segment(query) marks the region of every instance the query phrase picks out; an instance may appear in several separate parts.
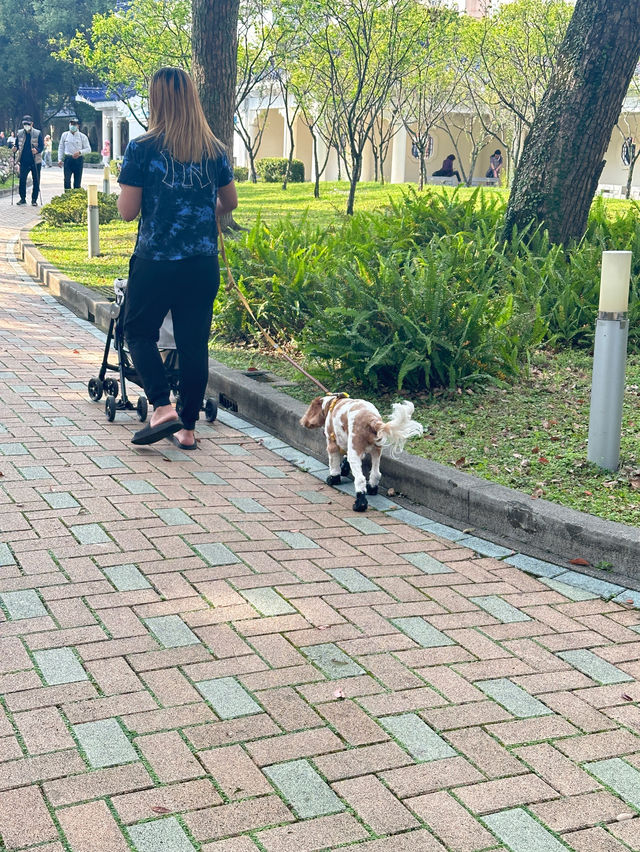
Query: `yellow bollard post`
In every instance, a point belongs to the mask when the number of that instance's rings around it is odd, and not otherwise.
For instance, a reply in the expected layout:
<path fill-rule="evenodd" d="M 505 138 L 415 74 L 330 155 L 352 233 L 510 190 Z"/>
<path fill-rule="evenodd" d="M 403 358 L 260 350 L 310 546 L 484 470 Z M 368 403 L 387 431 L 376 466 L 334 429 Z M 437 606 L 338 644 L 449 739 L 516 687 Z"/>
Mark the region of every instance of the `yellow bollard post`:
<path fill-rule="evenodd" d="M 103 177 L 103 194 L 110 194 L 110 170 L 109 166 L 104 166 Z"/>

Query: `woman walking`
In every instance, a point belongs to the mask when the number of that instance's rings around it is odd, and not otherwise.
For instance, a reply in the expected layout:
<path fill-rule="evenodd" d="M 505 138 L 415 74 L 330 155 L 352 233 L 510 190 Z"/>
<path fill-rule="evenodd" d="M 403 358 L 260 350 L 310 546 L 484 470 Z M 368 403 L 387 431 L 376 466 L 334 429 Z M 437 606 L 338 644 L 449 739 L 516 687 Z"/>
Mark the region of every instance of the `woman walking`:
<path fill-rule="evenodd" d="M 149 95 L 149 132 L 128 143 L 119 180 L 122 190 L 117 204 L 122 218 L 129 221 L 141 214 L 136 245 L 130 264 L 124 331 L 132 359 L 154 410 L 148 425 L 134 434 L 133 444 L 150 444 L 168 437 L 183 449 L 197 449 L 194 431 L 208 379 L 208 346 L 213 304 L 220 283 L 216 217 L 235 209 L 238 201 L 232 172 L 222 143 L 213 135 L 207 123 L 194 84 L 186 72 L 176 68 L 160 68 L 152 78 Z M 183 405 L 181 421 L 170 401 L 170 390 L 157 344 L 161 323 L 171 309 L 180 371 L 180 394 Z"/>

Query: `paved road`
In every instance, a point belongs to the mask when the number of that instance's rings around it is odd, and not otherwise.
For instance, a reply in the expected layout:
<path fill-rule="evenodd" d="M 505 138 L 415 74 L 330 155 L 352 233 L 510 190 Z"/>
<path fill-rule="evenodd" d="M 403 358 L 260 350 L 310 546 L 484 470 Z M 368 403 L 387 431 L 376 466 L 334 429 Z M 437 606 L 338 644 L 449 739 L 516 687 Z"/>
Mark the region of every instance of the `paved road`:
<path fill-rule="evenodd" d="M 11 196 L 0 198 L 0 227 L 5 227 L 11 229 L 24 227 L 37 219 L 39 215 L 39 210 L 31 205 L 31 186 L 27 190 L 27 199 L 29 203 L 25 206 L 17 206 L 16 203 L 19 199 L 16 182 L 14 193 L 14 204 L 11 205 Z M 62 170 L 57 167 L 44 168 L 41 173 L 41 203 L 47 203 L 53 196 L 63 193 L 63 179 Z M 89 184 L 96 184 L 102 192 L 102 185 L 103 171 L 95 169 L 84 169 L 83 184 L 85 188 Z M 117 186 L 114 179 L 112 179 L 112 190 Z"/>
<path fill-rule="evenodd" d="M 640 644 L 638 611 L 544 576 L 560 570 L 531 561 L 529 573 L 461 544 L 405 522 L 397 511 L 353 514 L 352 499 L 291 464 L 280 442 L 228 417 L 203 431 L 201 450 L 189 455 L 169 447 L 134 448 L 129 441 L 136 424 L 124 414 L 108 425 L 100 406 L 88 401 L 84 386 L 99 362 L 101 343 L 96 334 L 30 283 L 10 259 L 19 213 L 0 200 L 0 486 L 0 831 L 5 848 L 52 852 L 193 852 L 305 852 L 344 848 L 367 852 L 436 852 L 510 849 L 519 852 L 621 852 L 640 849 Z"/>

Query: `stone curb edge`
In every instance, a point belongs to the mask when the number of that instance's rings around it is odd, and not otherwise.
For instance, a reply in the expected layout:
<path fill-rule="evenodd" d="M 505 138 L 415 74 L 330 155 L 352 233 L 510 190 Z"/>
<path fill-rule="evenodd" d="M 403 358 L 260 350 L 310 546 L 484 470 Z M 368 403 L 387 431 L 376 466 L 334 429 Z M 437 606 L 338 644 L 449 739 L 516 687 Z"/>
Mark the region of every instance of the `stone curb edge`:
<path fill-rule="evenodd" d="M 589 564 L 576 570 L 614 582 L 616 575 L 640 582 L 640 528 L 606 520 L 540 499 L 533 499 L 516 490 L 492 483 L 435 462 L 403 452 L 398 458 L 383 457 L 381 466 L 385 489 L 389 487 L 438 517 L 458 524 L 463 528 L 476 528 L 490 534 L 499 543 L 540 558 L 569 561 L 578 558 Z M 291 446 L 320 460 L 326 461 L 325 443 L 321 432 L 302 429 L 298 423 L 306 406 L 266 383 L 259 382 L 214 360 L 210 360 L 208 392 L 220 399 L 222 405 L 258 426 L 277 434 Z M 19 238 L 19 255 L 30 275 L 44 285 L 77 315 L 92 322 L 106 333 L 110 322 L 109 303 L 90 289 L 64 276 L 33 246 L 29 228 L 21 231 Z M 592 567 L 606 563 L 613 566 L 612 571 L 604 573 Z"/>

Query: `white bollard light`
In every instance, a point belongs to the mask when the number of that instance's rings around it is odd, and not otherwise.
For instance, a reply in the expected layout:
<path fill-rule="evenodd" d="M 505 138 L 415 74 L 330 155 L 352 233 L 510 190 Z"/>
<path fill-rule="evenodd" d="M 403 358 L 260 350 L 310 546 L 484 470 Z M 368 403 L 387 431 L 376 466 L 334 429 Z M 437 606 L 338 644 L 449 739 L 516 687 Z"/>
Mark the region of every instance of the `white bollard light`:
<path fill-rule="evenodd" d="M 103 175 L 103 193 L 108 195 L 110 192 L 110 170 L 109 166 L 104 166 Z"/>
<path fill-rule="evenodd" d="M 90 183 L 87 188 L 88 202 L 87 220 L 88 228 L 88 254 L 89 258 L 100 256 L 99 231 L 99 214 L 97 186 Z"/>
<path fill-rule="evenodd" d="M 616 471 L 619 466 L 622 417 L 627 351 L 628 325 L 628 300 L 632 253 L 627 251 L 604 251 L 602 257 L 602 265 L 599 310 L 596 324 L 587 459 L 605 470 Z"/>

